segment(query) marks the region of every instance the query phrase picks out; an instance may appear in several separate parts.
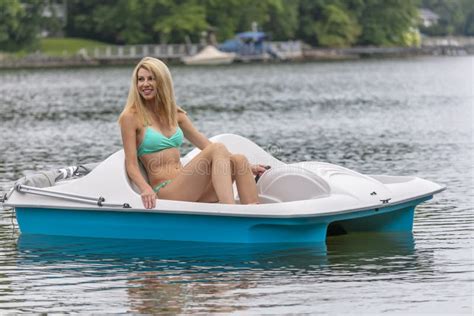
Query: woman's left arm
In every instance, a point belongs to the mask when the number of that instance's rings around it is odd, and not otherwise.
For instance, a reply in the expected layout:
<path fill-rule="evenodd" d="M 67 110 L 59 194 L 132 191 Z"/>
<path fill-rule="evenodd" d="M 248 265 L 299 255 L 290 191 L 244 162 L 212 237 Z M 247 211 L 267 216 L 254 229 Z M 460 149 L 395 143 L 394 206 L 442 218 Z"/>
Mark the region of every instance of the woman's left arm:
<path fill-rule="evenodd" d="M 178 123 L 183 132 L 185 138 L 189 140 L 190 142 L 201 150 L 211 143 L 207 137 L 203 134 L 193 125 L 191 121 L 187 115 L 183 110 L 183 112 L 179 111 L 178 114 Z"/>

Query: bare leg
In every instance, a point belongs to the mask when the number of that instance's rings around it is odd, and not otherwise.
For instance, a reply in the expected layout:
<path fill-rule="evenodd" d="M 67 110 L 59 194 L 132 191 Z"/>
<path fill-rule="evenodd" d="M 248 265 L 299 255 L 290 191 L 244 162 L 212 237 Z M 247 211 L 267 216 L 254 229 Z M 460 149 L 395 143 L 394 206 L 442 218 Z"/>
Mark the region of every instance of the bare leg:
<path fill-rule="evenodd" d="M 230 154 L 224 145 L 219 144 L 218 150 L 215 150 L 212 156 L 212 184 L 219 199 L 219 203 L 231 204 L 235 204 L 233 189 L 232 172 L 231 167 Z"/>
<path fill-rule="evenodd" d="M 256 184 L 250 165 L 247 159 L 244 155 L 234 154 L 229 158 L 232 163 L 232 174 L 236 181 L 237 189 L 239 194 L 240 200 L 242 204 L 257 204 L 259 203 Z"/>
<path fill-rule="evenodd" d="M 198 202 L 202 202 L 213 203 L 220 201 L 219 200 L 212 184 L 210 181 L 200 199 L 199 197 Z"/>
<path fill-rule="evenodd" d="M 249 162 L 245 156 L 235 154 L 230 157 L 232 164 L 232 181 L 236 180 L 240 199 L 241 204 L 258 204 L 259 201 L 255 182 L 253 174 L 251 171 Z M 211 182 L 206 188 L 203 194 L 198 201 L 201 202 L 214 202 L 218 201 L 217 195 L 215 191 Z"/>
<path fill-rule="evenodd" d="M 208 146 L 181 170 L 181 173 L 169 184 L 160 190 L 158 196 L 158 198 L 187 201 L 198 201 L 205 191 L 211 182 L 220 203 L 231 204 L 235 203 L 233 194 L 232 181 L 232 174 L 230 158 L 230 154 L 222 143 L 213 143 Z"/>

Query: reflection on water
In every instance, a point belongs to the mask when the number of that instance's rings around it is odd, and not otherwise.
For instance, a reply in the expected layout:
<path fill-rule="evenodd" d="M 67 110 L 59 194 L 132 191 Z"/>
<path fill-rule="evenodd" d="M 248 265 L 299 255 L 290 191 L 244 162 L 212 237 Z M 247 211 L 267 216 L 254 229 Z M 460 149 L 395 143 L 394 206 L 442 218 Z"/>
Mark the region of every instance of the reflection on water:
<path fill-rule="evenodd" d="M 204 134 L 235 133 L 248 137 L 286 162 L 317 160 L 338 164 L 366 174 L 416 175 L 447 186 L 447 190 L 416 208 L 413 235 L 379 234 L 330 236 L 325 245 L 227 245 L 89 239 L 71 239 L 18 235 L 12 210 L 0 210 L 0 314 L 27 312 L 98 314 L 107 311 L 111 313 L 235 313 L 268 314 L 423 313 L 473 313 L 472 286 L 473 263 L 472 232 L 474 228 L 473 133 L 473 73 L 469 73 L 474 59 L 470 56 L 458 58 L 420 58 L 400 60 L 369 60 L 327 63 L 240 65 L 211 68 L 171 67 L 178 101 Z M 121 147 L 117 118 L 125 102 L 131 67 L 81 69 L 0 71 L 0 191 L 6 191 L 21 176 L 35 171 L 102 160 Z M 185 144 L 183 154 L 192 148 Z"/>
<path fill-rule="evenodd" d="M 392 281 L 416 277 L 420 278 L 431 269 L 430 254 L 417 254 L 411 234 L 356 234 L 350 237 L 346 236 L 331 237 L 326 245 L 263 244 L 255 245 L 125 240 L 60 237 L 33 235 L 20 236 L 16 256 L 16 269 L 29 272 L 19 284 L 14 285 L 27 297 L 35 299 L 42 297 L 57 296 L 56 291 L 59 286 L 65 291 L 64 297 L 68 297 L 71 285 L 81 280 L 76 286 L 84 291 L 122 292 L 122 311 L 151 314 L 155 313 L 228 312 L 239 310 L 236 306 L 216 304 L 214 300 L 239 292 L 255 289 L 264 284 L 278 283 L 282 278 L 297 280 L 303 278 L 309 283 L 348 282 L 388 279 Z M 52 287 L 48 286 L 52 280 L 57 279 Z M 77 301 L 79 295 L 75 290 Z"/>
<path fill-rule="evenodd" d="M 357 234 L 338 236 L 337 238 L 331 237 L 327 240 L 328 254 L 328 260 L 332 269 L 340 270 L 339 268 L 349 269 L 347 273 L 353 276 L 362 276 L 366 280 L 372 278 L 379 280 L 386 279 L 393 281 L 399 280 L 416 279 L 421 280 L 427 276 L 433 276 L 433 253 L 429 251 L 416 250 L 414 239 L 412 233 L 374 234 L 376 233 L 364 234 Z"/>
<path fill-rule="evenodd" d="M 107 265 L 112 261 L 117 262 L 124 262 L 133 261 L 138 259 L 150 264 L 150 268 L 141 264 L 140 269 L 156 269 L 158 261 L 165 263 L 167 268 L 174 263 L 180 266 L 184 263 L 191 265 L 208 265 L 212 267 L 248 267 L 257 264 L 277 265 L 277 262 L 265 261 L 266 257 L 282 259 L 281 264 L 282 266 L 293 261 L 298 262 L 293 256 L 287 256 L 286 253 L 297 254 L 306 254 L 312 257 L 326 258 L 326 245 L 323 243 L 319 245 L 291 244 L 240 244 L 185 242 L 147 240 L 110 239 L 100 238 L 85 238 L 37 235 L 21 235 L 18 240 L 18 247 L 19 255 L 27 261 L 32 258 L 33 262 L 45 259 L 50 259 L 56 262 L 75 260 L 80 257 L 82 261 L 94 260 L 98 257 L 107 260 L 103 262 Z"/>
<path fill-rule="evenodd" d="M 41 295 L 48 296 L 44 288 L 44 283 L 50 282 L 52 276 L 61 277 L 61 283 L 55 285 L 64 286 L 74 280 L 84 280 L 80 287 L 86 285 L 91 290 L 98 286 L 104 291 L 113 292 L 117 289 L 126 289 L 123 294 L 130 305 L 131 312 L 142 313 L 170 312 L 174 313 L 189 312 L 190 301 L 204 303 L 210 299 L 217 298 L 224 293 L 238 289 L 247 289 L 255 287 L 259 278 L 271 278 L 288 269 L 294 273 L 300 270 L 315 270 L 327 264 L 326 248 L 325 244 L 318 245 L 266 244 L 254 245 L 124 240 L 43 236 L 39 235 L 24 235 L 19 238 L 16 265 L 18 270 L 35 271 L 34 276 L 25 280 L 28 285 L 23 290 L 28 297 L 35 297 L 39 294 L 37 287 L 42 288 Z M 233 308 L 229 306 L 215 306 L 209 309 L 199 309 L 203 312 L 229 312 Z M 123 301 L 124 306 L 129 305 Z"/>

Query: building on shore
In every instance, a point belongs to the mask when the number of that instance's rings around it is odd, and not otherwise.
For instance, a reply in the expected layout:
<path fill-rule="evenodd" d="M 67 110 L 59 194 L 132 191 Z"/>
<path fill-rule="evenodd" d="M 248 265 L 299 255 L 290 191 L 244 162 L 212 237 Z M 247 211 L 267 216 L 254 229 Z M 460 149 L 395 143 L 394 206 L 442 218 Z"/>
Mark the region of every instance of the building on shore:
<path fill-rule="evenodd" d="M 439 15 L 438 15 L 432 11 L 426 8 L 420 8 L 419 11 L 419 17 L 421 25 L 426 28 L 433 26 L 437 24 L 439 19 Z"/>

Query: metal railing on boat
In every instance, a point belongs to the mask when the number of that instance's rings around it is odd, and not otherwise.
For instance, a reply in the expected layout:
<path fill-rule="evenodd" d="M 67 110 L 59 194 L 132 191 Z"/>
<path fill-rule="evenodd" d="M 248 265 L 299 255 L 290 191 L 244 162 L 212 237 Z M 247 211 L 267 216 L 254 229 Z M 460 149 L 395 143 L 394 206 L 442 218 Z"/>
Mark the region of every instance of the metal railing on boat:
<path fill-rule="evenodd" d="M 47 190 L 30 186 L 19 184 L 17 184 L 14 188 L 17 192 L 37 195 L 44 196 L 78 202 L 96 205 L 100 207 L 106 206 L 107 207 L 111 207 L 132 208 L 128 203 L 112 203 L 106 202 L 105 198 L 100 196 L 98 197 L 92 197 L 76 194 Z"/>

